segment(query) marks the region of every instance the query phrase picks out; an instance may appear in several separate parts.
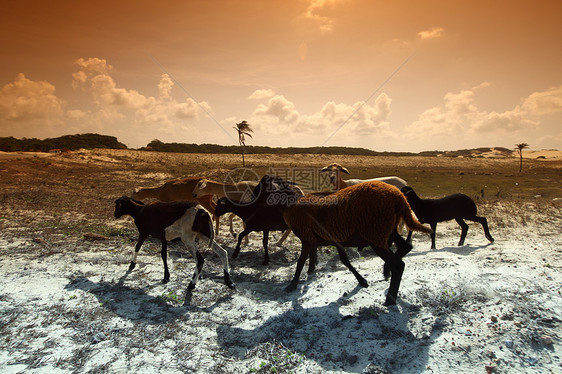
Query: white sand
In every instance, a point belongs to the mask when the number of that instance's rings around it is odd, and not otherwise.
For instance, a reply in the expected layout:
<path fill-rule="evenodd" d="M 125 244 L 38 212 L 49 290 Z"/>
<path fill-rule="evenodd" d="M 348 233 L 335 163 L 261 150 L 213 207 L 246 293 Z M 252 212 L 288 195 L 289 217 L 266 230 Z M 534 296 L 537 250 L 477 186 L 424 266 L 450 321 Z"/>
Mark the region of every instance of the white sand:
<path fill-rule="evenodd" d="M 283 290 L 293 275 L 299 240 L 291 236 L 285 249 L 271 247 L 270 266 L 262 266 L 261 236 L 253 234 L 250 245 L 242 249 L 239 259 L 232 261 L 237 291 L 230 291 L 223 283 L 220 261 L 212 251 L 205 250 L 204 277 L 184 304 L 185 291 L 195 264 L 180 244 L 170 244 L 170 284 L 160 284 L 163 273 L 157 242 L 145 243 L 136 269 L 127 275 L 128 261 L 134 242 L 118 240 L 94 241 L 66 238 L 44 243 L 26 235 L 25 231 L 6 222 L 0 233 L 0 373 L 62 373 L 85 372 L 200 373 L 271 372 L 325 373 L 357 373 L 481 373 L 557 373 L 561 372 L 562 274 L 562 213 L 560 207 L 539 208 L 527 203 L 525 215 L 515 214 L 511 206 L 489 207 L 495 213 L 488 216 L 495 243 L 489 245 L 479 225 L 471 223 L 465 247 L 456 246 L 461 231 L 454 222 L 437 225 L 437 250 L 430 250 L 429 237 L 415 233 L 413 251 L 405 259 L 406 266 L 397 307 L 382 307 L 388 283 L 382 280 L 382 261 L 370 251 L 349 251 L 351 261 L 371 285 L 367 288 L 358 287 L 356 279 L 340 262 L 334 250 L 324 251 L 315 276 L 308 279 L 304 271 L 297 291 L 287 294 Z M 227 229 L 223 225 L 220 240 L 232 254 L 234 239 L 225 236 Z"/>

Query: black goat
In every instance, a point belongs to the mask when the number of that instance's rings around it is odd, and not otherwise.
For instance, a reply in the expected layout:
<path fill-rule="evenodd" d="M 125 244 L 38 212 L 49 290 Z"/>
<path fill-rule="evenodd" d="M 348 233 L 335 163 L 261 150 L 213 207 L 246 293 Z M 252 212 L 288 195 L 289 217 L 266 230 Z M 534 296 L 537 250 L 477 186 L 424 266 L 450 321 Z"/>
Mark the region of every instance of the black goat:
<path fill-rule="evenodd" d="M 455 219 L 462 229 L 460 240 L 457 246 L 463 246 L 467 234 L 468 226 L 463 219 L 480 223 L 484 230 L 486 238 L 492 243 L 494 240 L 489 231 L 486 217 L 477 217 L 477 208 L 475 203 L 468 195 L 457 193 L 438 199 L 421 199 L 410 186 L 405 186 L 400 190 L 406 197 L 412 209 L 420 222 L 429 224 L 432 230 L 431 237 L 431 249 L 435 249 L 435 235 L 437 223 L 450 220 Z M 410 230 L 407 239 L 410 242 L 412 233 Z"/>
<path fill-rule="evenodd" d="M 167 263 L 167 241 L 175 239 L 179 237 L 197 261 L 196 269 L 188 288 L 193 289 L 200 275 L 204 260 L 195 245 L 195 238 L 199 237 L 208 242 L 209 247 L 213 248 L 223 262 L 225 282 L 231 289 L 234 285 L 229 277 L 227 252 L 214 241 L 214 233 L 212 219 L 208 212 L 196 202 L 183 201 L 167 202 L 157 202 L 145 205 L 143 202 L 124 196 L 115 201 L 115 218 L 119 218 L 124 215 L 129 215 L 133 218 L 139 232 L 139 236 L 129 268 L 130 271 L 135 268 L 137 255 L 144 241 L 150 236 L 161 240 L 162 244 L 161 255 L 164 267 L 164 274 L 163 283 L 168 283 L 170 276 Z"/>
<path fill-rule="evenodd" d="M 237 258 L 240 250 L 242 239 L 250 233 L 254 231 L 263 231 L 263 240 L 264 254 L 263 265 L 268 265 L 269 261 L 268 244 L 268 236 L 270 231 L 287 231 L 288 227 L 278 209 L 274 207 L 254 201 L 247 203 L 236 202 L 226 197 L 218 199 L 215 211 L 215 215 L 220 216 L 229 213 L 234 213 L 242 219 L 245 225 L 244 230 L 238 234 L 237 244 L 232 258 Z"/>

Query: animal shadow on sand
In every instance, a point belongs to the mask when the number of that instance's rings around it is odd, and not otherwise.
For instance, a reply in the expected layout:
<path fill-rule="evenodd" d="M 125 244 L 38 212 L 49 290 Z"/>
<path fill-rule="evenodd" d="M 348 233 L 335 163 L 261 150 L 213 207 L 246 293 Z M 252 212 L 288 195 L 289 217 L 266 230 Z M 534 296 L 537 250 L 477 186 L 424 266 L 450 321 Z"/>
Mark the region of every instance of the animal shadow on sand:
<path fill-rule="evenodd" d="M 411 252 L 407 256 L 412 257 L 410 256 L 414 256 L 425 255 L 431 253 L 445 252 L 449 252 L 457 255 L 468 256 L 475 252 L 489 247 L 495 244 L 493 243 L 489 243 L 481 245 L 475 245 L 477 246 L 466 244 L 462 246 L 447 246 L 440 248 L 435 249 L 431 249 L 423 251 L 415 250 L 420 248 L 420 244 L 415 245 Z"/>
<path fill-rule="evenodd" d="M 186 317 L 190 311 L 201 310 L 210 312 L 217 306 L 231 298 L 228 288 L 221 283 L 220 287 L 224 287 L 224 295 L 215 295 L 215 299 L 210 301 L 210 305 L 205 307 L 191 305 L 192 298 L 192 291 L 186 290 L 183 304 L 179 302 L 180 298 L 174 295 L 178 302 L 169 303 L 163 295 L 149 295 L 150 290 L 162 284 L 148 285 L 143 287 L 129 286 L 124 284 L 127 277 L 132 273 L 130 269 L 116 283 L 102 280 L 95 282 L 84 276 L 79 276 L 71 279 L 65 289 L 69 291 L 80 290 L 87 292 L 95 296 L 102 306 L 121 318 L 152 324 L 160 324 L 181 317 Z M 197 287 L 193 292 L 198 292 Z"/>
<path fill-rule="evenodd" d="M 376 306 L 362 309 L 352 315 L 341 313 L 340 307 L 350 302 L 352 297 L 363 288 L 359 286 L 334 301 L 319 307 L 302 307 L 299 300 L 306 291 L 307 287 L 300 288 L 292 298 L 290 309 L 265 321 L 256 327 L 247 329 L 228 325 L 218 325 L 217 330 L 217 339 L 221 348 L 235 359 L 242 359 L 250 352 L 267 343 L 279 343 L 292 352 L 304 353 L 308 359 L 316 361 L 324 370 L 363 372 L 371 366 L 381 367 L 392 372 L 412 368 L 413 363 L 421 369 L 426 367 L 431 344 L 442 332 L 443 323 L 439 318 L 423 327 L 424 334 L 413 333 L 409 327 L 409 315 L 419 312 L 419 308 L 399 299 L 398 305 L 389 308 Z"/>

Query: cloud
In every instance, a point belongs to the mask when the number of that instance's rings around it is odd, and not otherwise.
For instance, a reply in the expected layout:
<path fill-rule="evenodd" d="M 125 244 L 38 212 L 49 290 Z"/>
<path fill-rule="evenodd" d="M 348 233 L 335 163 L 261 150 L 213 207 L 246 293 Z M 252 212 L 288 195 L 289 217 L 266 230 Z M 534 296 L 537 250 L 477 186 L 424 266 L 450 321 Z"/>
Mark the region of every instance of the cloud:
<path fill-rule="evenodd" d="M 186 125 L 181 120 L 197 119 L 202 108 L 210 112 L 211 108 L 206 102 L 198 103 L 189 98 L 182 102 L 175 100 L 171 95 L 174 83 L 169 75 L 163 74 L 160 78 L 158 85 L 158 97 L 146 96 L 135 90 L 119 87 L 109 73 L 111 68 L 104 59 L 92 58 L 87 60 L 81 59 L 76 60 L 76 65 L 84 69 L 73 74 L 75 84 L 91 93 L 93 99 L 98 108 L 98 115 L 106 120 L 111 120 L 112 113 L 115 121 L 120 121 L 128 110 L 132 110 L 133 125 L 145 130 L 147 126 L 153 126 L 157 125 L 163 128 L 163 131 L 173 132 L 174 127 L 180 128 Z"/>
<path fill-rule="evenodd" d="M 529 131 L 537 127 L 540 123 L 531 119 L 529 111 L 525 109 L 525 105 L 517 105 L 511 110 L 500 112 L 487 112 L 477 107 L 474 102 L 476 90 L 491 86 L 487 83 L 465 90 L 456 93 L 446 93 L 443 105 L 431 108 L 421 113 L 416 121 L 406 128 L 405 135 L 410 141 L 415 140 L 422 143 L 445 144 L 455 147 L 462 147 L 463 141 L 468 148 L 470 142 L 479 144 L 493 142 L 504 142 L 506 136 L 514 136 L 524 131 Z M 538 93 L 530 97 L 544 97 Z M 529 103 L 529 97 L 523 101 Z"/>
<path fill-rule="evenodd" d="M 383 93 L 377 97 L 372 105 L 364 102 L 357 102 L 353 104 L 338 103 L 331 101 L 323 105 L 317 112 L 310 114 L 302 114 L 296 108 L 295 104 L 282 95 L 277 95 L 269 99 L 267 104 L 261 104 L 254 110 L 250 122 L 256 125 L 256 142 L 262 137 L 270 144 L 273 138 L 282 137 L 285 145 L 289 142 L 293 144 L 321 144 L 325 141 L 332 140 L 331 135 L 334 135 L 333 140 L 337 142 L 343 139 L 351 141 L 359 139 L 366 141 L 388 131 L 388 119 L 391 113 L 391 99 Z"/>
<path fill-rule="evenodd" d="M 269 89 L 261 89 L 254 91 L 248 98 L 248 99 L 257 100 L 269 98 L 273 97 L 275 94 L 274 90 Z"/>
<path fill-rule="evenodd" d="M 106 59 L 94 58 L 88 58 L 87 60 L 83 58 L 80 58 L 75 61 L 75 64 L 79 66 L 82 70 L 82 71 L 86 72 L 90 74 L 108 74 L 112 71 L 113 67 L 107 63 Z"/>
<path fill-rule="evenodd" d="M 140 108 L 148 103 L 147 98 L 135 90 L 130 90 L 123 88 L 118 88 L 111 76 L 103 74 L 96 75 L 89 79 L 91 91 L 96 104 L 102 107 L 105 106 L 114 106 L 128 108 Z"/>
<path fill-rule="evenodd" d="M 166 73 L 161 76 L 157 85 L 158 93 L 157 97 L 145 95 L 136 90 L 119 86 L 111 75 L 113 68 L 104 59 L 97 58 L 79 59 L 74 62 L 78 70 L 72 74 L 72 87 L 89 96 L 91 105 L 85 110 L 70 106 L 67 102 L 56 96 L 54 84 L 44 81 L 32 81 L 23 74 L 19 74 L 14 81 L 3 86 L 0 91 L 0 130 L 13 136 L 38 137 L 53 137 L 71 133 L 92 132 L 114 135 L 135 142 L 135 145 L 144 145 L 149 140 L 157 137 L 156 132 L 169 135 L 168 139 L 175 141 L 192 132 L 202 111 L 212 112 L 210 105 L 205 102 L 196 102 L 190 98 L 180 101 L 172 98 L 173 81 Z M 159 138 L 166 138 L 162 135 L 158 135 Z"/>
<path fill-rule="evenodd" d="M 268 116 L 274 118 L 279 122 L 292 123 L 298 120 L 300 116 L 299 112 L 295 108 L 294 104 L 281 95 L 277 95 L 269 99 L 267 105 L 260 104 L 254 112 L 253 115 L 258 116 Z"/>
<path fill-rule="evenodd" d="M 55 87 L 47 81 L 35 81 L 28 79 L 23 73 L 19 73 L 14 82 L 4 85 L 0 92 L 0 120 L 4 121 L 19 122 L 25 122 L 58 118 L 64 113 L 63 107 L 66 103 L 55 95 Z"/>
<path fill-rule="evenodd" d="M 327 5 L 335 4 L 336 0 L 308 0 L 308 6 L 306 9 L 304 16 L 308 19 L 314 21 L 322 32 L 330 32 L 333 30 L 333 26 L 334 22 L 332 18 L 321 14 Z"/>
<path fill-rule="evenodd" d="M 424 30 L 417 33 L 418 36 L 423 40 L 434 39 L 443 36 L 445 29 L 441 27 L 433 27 L 432 29 L 428 30 Z"/>
<path fill-rule="evenodd" d="M 158 85 L 159 93 L 159 98 L 162 100 L 166 100 L 171 99 L 171 91 L 174 84 L 172 80 L 169 76 L 168 74 L 163 74 Z"/>
<path fill-rule="evenodd" d="M 554 87 L 542 92 L 535 92 L 525 99 L 523 101 L 522 108 L 527 111 L 532 115 L 538 115 L 536 116 L 551 114 L 562 111 L 562 86 Z"/>

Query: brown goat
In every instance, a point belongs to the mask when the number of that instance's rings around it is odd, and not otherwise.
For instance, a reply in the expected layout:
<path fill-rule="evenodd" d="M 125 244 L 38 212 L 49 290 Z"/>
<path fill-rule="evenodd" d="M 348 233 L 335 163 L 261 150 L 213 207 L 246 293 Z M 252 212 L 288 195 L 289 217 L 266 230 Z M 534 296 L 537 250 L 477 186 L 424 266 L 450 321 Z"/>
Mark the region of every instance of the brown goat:
<path fill-rule="evenodd" d="M 299 199 L 296 204 L 287 206 L 279 205 L 288 226 L 301 241 L 302 247 L 295 274 L 290 284 L 285 290 L 290 291 L 295 290 L 306 259 L 310 257 L 309 273 L 314 267 L 316 250 L 319 246 L 336 245 L 341 260 L 355 276 L 361 286 L 368 286 L 367 282 L 350 263 L 343 247 L 361 247 L 370 246 L 385 263 L 385 273 L 392 275 L 385 305 L 395 305 L 404 266 L 403 258 L 413 247 L 397 233 L 396 228 L 401 219 L 409 229 L 429 233 L 430 229 L 424 226 L 413 217 L 408 202 L 402 193 L 395 187 L 380 181 L 371 181 L 348 187 L 327 195 L 308 195 Z M 267 185 L 275 178 L 266 176 L 260 182 L 260 191 L 267 191 Z M 388 247 L 389 237 L 397 244 L 398 250 L 394 254 Z M 275 201 L 271 193 L 266 192 L 261 198 L 265 203 Z"/>
<path fill-rule="evenodd" d="M 216 224 L 215 230 L 218 235 L 219 227 L 219 218 L 214 213 L 216 206 L 212 195 L 208 195 L 195 198 L 193 196 L 193 190 L 204 177 L 187 177 L 187 178 L 171 180 L 159 186 L 153 187 L 142 187 L 135 190 L 132 195 L 132 198 L 141 201 L 147 198 L 153 198 L 162 202 L 183 201 L 194 201 L 200 204 L 211 213 Z"/>

